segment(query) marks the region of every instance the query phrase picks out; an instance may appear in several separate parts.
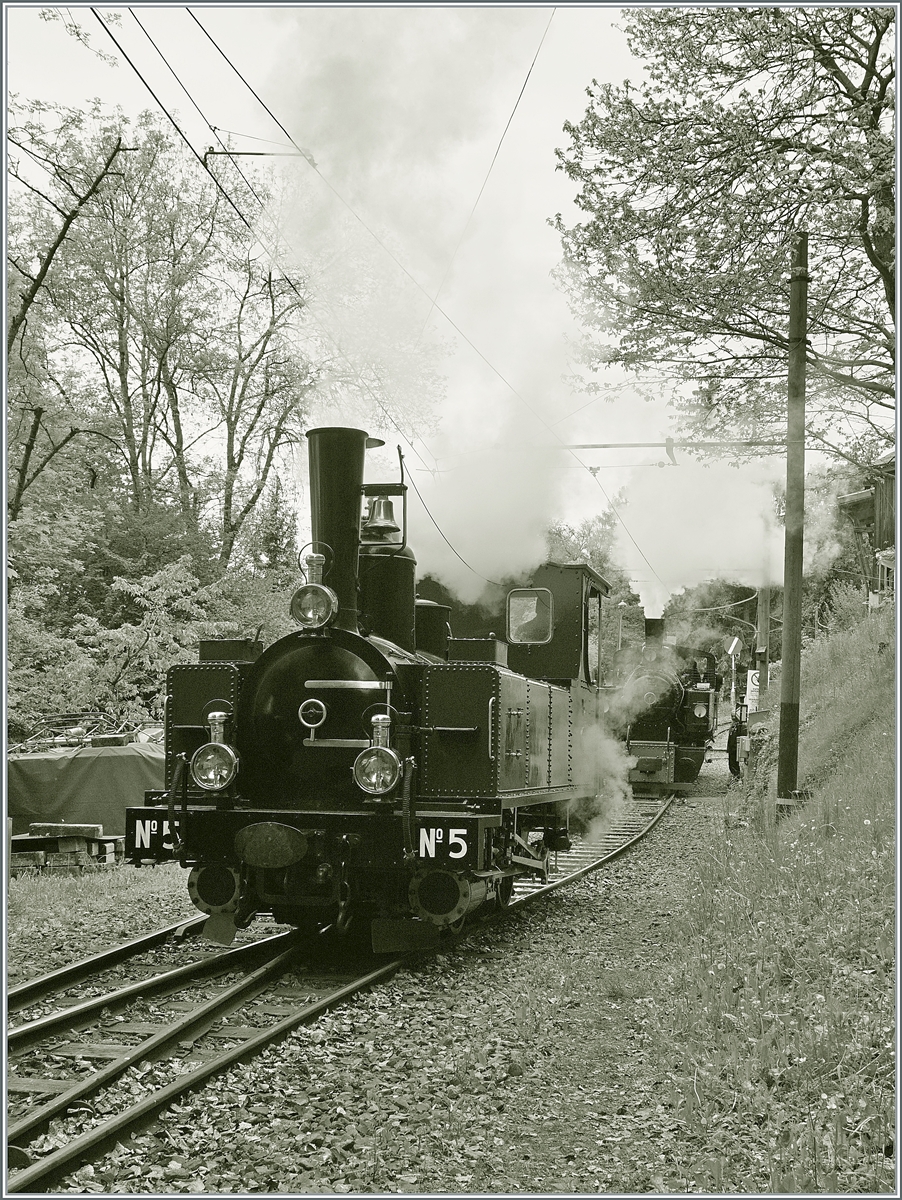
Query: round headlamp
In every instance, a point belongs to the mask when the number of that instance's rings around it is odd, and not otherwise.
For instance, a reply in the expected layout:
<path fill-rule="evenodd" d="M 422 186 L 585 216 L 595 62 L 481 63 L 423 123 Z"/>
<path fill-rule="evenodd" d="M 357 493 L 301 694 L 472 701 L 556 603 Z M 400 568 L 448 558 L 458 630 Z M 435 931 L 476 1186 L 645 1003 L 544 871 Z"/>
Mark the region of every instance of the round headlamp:
<path fill-rule="evenodd" d="M 372 795 L 381 795 L 390 792 L 397 784 L 401 771 L 401 761 L 396 752 L 389 747 L 375 745 L 361 751 L 354 763 L 353 772 L 355 783 L 365 792 Z"/>
<path fill-rule="evenodd" d="M 306 629 L 319 629 L 330 623 L 338 613 L 339 602 L 335 593 L 327 586 L 317 583 L 306 583 L 296 590 L 290 602 L 290 614 L 299 625 Z"/>
<path fill-rule="evenodd" d="M 704 718 L 707 714 L 707 706 L 702 703 L 696 703 L 693 709 L 694 715 L 698 718 Z"/>
<path fill-rule="evenodd" d="M 238 768 L 238 757 L 229 745 L 219 742 L 211 742 L 200 747 L 192 757 L 190 770 L 195 783 L 204 790 L 213 791 L 222 789 L 229 785 L 236 776 Z"/>

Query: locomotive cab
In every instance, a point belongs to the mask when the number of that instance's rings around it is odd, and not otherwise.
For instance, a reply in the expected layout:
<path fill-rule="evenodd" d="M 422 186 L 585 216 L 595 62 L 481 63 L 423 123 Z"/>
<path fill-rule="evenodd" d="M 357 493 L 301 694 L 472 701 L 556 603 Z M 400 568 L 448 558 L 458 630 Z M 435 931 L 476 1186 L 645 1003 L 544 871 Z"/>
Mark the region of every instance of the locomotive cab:
<path fill-rule="evenodd" d="M 597 639 L 600 626 L 601 602 L 611 591 L 606 580 L 586 563 L 563 564 L 547 562 L 534 572 L 527 587 L 513 589 L 508 595 L 505 621 L 508 644 L 508 662 L 511 669 L 530 677 L 567 685 L 576 680 L 585 685 L 597 685 L 600 681 L 598 657 L 591 654 L 592 636 Z"/>

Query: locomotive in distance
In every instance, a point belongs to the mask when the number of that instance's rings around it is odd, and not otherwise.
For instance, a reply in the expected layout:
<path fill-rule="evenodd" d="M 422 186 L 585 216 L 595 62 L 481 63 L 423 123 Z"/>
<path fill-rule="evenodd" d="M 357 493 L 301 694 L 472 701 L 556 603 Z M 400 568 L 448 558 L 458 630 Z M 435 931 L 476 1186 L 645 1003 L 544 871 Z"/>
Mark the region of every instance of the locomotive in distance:
<path fill-rule="evenodd" d="M 312 536 L 305 581 L 291 597 L 290 612 L 299 629 L 263 648 L 259 642 L 202 641 L 198 663 L 174 665 L 167 674 L 165 718 L 165 787 L 126 813 L 126 856 L 134 863 L 175 859 L 189 871 L 188 890 L 195 905 L 208 916 L 203 933 L 223 945 L 261 913 L 314 934 L 328 926 L 368 930 L 374 951 L 389 952 L 432 946 L 481 908 L 507 905 L 517 876 L 547 877 L 550 853 L 569 848 L 569 813 L 573 801 L 594 799 L 604 784 L 593 747 L 614 690 L 600 685 L 590 659 L 590 614 L 610 591 L 607 582 L 588 565 L 547 563 L 506 597 L 505 637 L 452 638 L 449 606 L 416 597 L 415 557 L 407 543 L 406 485 L 400 483 L 364 483 L 365 450 L 383 444 L 359 429 L 332 427 L 308 431 Z M 402 500 L 401 525 L 395 519 L 393 498 Z"/>

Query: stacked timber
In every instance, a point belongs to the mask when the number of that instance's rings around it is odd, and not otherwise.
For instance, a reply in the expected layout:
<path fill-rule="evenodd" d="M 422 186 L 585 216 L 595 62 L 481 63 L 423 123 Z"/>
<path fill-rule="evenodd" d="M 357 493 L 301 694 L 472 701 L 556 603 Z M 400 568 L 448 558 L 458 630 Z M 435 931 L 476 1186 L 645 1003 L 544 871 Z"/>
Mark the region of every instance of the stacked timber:
<path fill-rule="evenodd" d="M 9 866 L 11 876 L 15 876 L 25 871 L 39 871 L 52 874 L 76 874 L 114 866 L 124 860 L 124 836 L 104 835 L 102 825 L 59 823 L 31 823 L 28 834 L 15 835 L 11 839 Z"/>

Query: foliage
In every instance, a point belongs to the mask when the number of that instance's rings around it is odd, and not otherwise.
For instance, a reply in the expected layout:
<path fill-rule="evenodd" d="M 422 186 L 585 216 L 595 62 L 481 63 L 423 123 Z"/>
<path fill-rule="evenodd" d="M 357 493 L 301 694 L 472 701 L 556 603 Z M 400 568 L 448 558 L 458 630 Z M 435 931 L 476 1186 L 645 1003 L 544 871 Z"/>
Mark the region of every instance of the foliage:
<path fill-rule="evenodd" d="M 91 680 L 93 661 L 75 639 L 48 628 L 40 618 L 40 603 L 31 603 L 32 596 L 19 594 L 20 603 L 7 615 L 8 669 L 6 695 L 9 742 L 14 743 L 24 740 L 32 731 L 39 718 L 47 714 L 90 710 L 96 707 Z"/>
<path fill-rule="evenodd" d="M 892 1155 L 894 1050 L 893 990 L 894 789 L 892 749 L 894 697 L 892 655 L 878 652 L 880 639 L 891 634 L 892 620 L 883 616 L 809 646 L 803 661 L 801 760 L 813 798 L 804 809 L 776 824 L 766 788 L 737 810 L 728 804 L 710 855 L 698 863 L 694 905 L 677 922 L 684 960 L 671 979 L 674 1000 L 659 1005 L 662 1032 L 677 1048 L 668 1076 L 671 1101 L 688 1126 L 706 1140 L 711 1182 L 719 1191 L 742 1185 L 750 1141 L 758 1141 L 769 1165 L 771 1191 L 882 1192 L 891 1186 L 888 1158 Z"/>
<path fill-rule="evenodd" d="M 280 479 L 276 476 L 271 482 L 261 499 L 248 530 L 246 554 L 256 573 L 264 573 L 275 568 L 296 570 L 299 550 L 297 539 L 297 512 L 290 500 Z"/>
<path fill-rule="evenodd" d="M 840 581 L 833 587 L 826 615 L 826 627 L 828 632 L 833 635 L 849 631 L 861 622 L 867 613 L 867 603 L 860 585 L 852 582 Z"/>
<path fill-rule="evenodd" d="M 572 144 L 558 153 L 560 166 L 580 188 L 577 203 L 588 219 L 570 227 L 557 215 L 566 260 L 560 277 L 586 330 L 585 361 L 593 371 L 609 363 L 660 376 L 654 387 L 669 386 L 697 438 L 732 436 L 780 441 L 784 433 L 783 392 L 774 382 L 786 377 L 789 248 L 796 229 L 810 231 L 808 436 L 819 447 L 864 463 L 891 443 L 894 400 L 894 256 L 893 9 L 885 7 L 638 7 L 624 13 L 630 48 L 643 63 L 649 81 L 638 87 L 591 84 L 589 107 L 581 123 L 565 125 Z"/>
<path fill-rule="evenodd" d="M 166 671 L 175 663 L 195 661 L 198 642 L 206 638 L 259 638 L 268 643 L 291 631 L 287 602 L 297 571 L 277 566 L 257 574 L 238 568 L 203 585 L 197 578 L 188 553 L 149 573 L 113 577 L 107 586 L 95 585 L 100 609 L 95 614 L 85 605 L 73 613 L 60 600 L 56 574 L 47 570 L 45 584 L 17 586 L 9 610 L 9 656 L 8 721 L 11 740 L 23 740 L 40 717 L 50 713 L 95 708 L 137 722 L 161 719 Z M 62 591 L 62 600 L 77 598 L 75 587 Z"/>
<path fill-rule="evenodd" d="M 549 560 L 559 562 L 585 562 L 604 577 L 609 578 L 619 571 L 613 556 L 615 544 L 616 518 L 611 509 L 584 520 L 576 527 L 561 521 L 552 522 L 546 533 Z"/>
<path fill-rule="evenodd" d="M 217 530 L 222 567 L 227 564 L 235 538 L 264 489 L 280 449 L 299 437 L 303 398 L 316 381 L 313 367 L 288 347 L 293 320 L 305 302 L 301 284 L 274 270 L 248 227 L 165 127 L 147 113 L 133 125 L 120 115 L 110 118 L 97 106 L 70 131 L 67 155 L 92 165 L 112 145 L 127 143 L 108 186 L 97 189 L 80 220 L 72 225 L 43 280 L 41 294 L 48 382 L 80 426 L 79 438 L 102 439 L 112 447 L 123 490 L 123 500 L 137 513 L 162 500 L 174 503 L 189 533 L 207 518 Z M 56 200 L 54 186 L 21 205 L 22 258 L 41 256 L 40 245 L 48 238 L 46 208 Z M 68 161 L 55 177 L 67 183 L 76 166 Z M 59 157 L 63 149 L 47 145 L 44 157 Z"/>
<path fill-rule="evenodd" d="M 311 316 L 310 261 L 303 272 L 280 266 L 279 206 L 284 200 L 276 175 L 248 176 L 224 159 L 216 163 L 217 179 L 204 172 L 164 121 L 148 112 L 133 121 L 96 103 L 81 111 L 15 97 L 11 106 L 8 266 L 9 417 L 8 492 L 10 730 L 22 737 L 40 714 L 85 706 L 106 707 L 137 720 L 158 712 L 166 667 L 185 658 L 200 636 L 275 636 L 286 631 L 286 603 L 296 572 L 296 513 L 288 482 L 314 393 L 392 417 L 390 372 L 403 366 L 420 411 L 405 413 L 407 422 L 425 428 L 430 420 L 431 347 L 394 346 L 393 355 L 345 362 L 336 336 Z M 86 35 L 72 21 L 65 27 L 83 42 Z"/>

